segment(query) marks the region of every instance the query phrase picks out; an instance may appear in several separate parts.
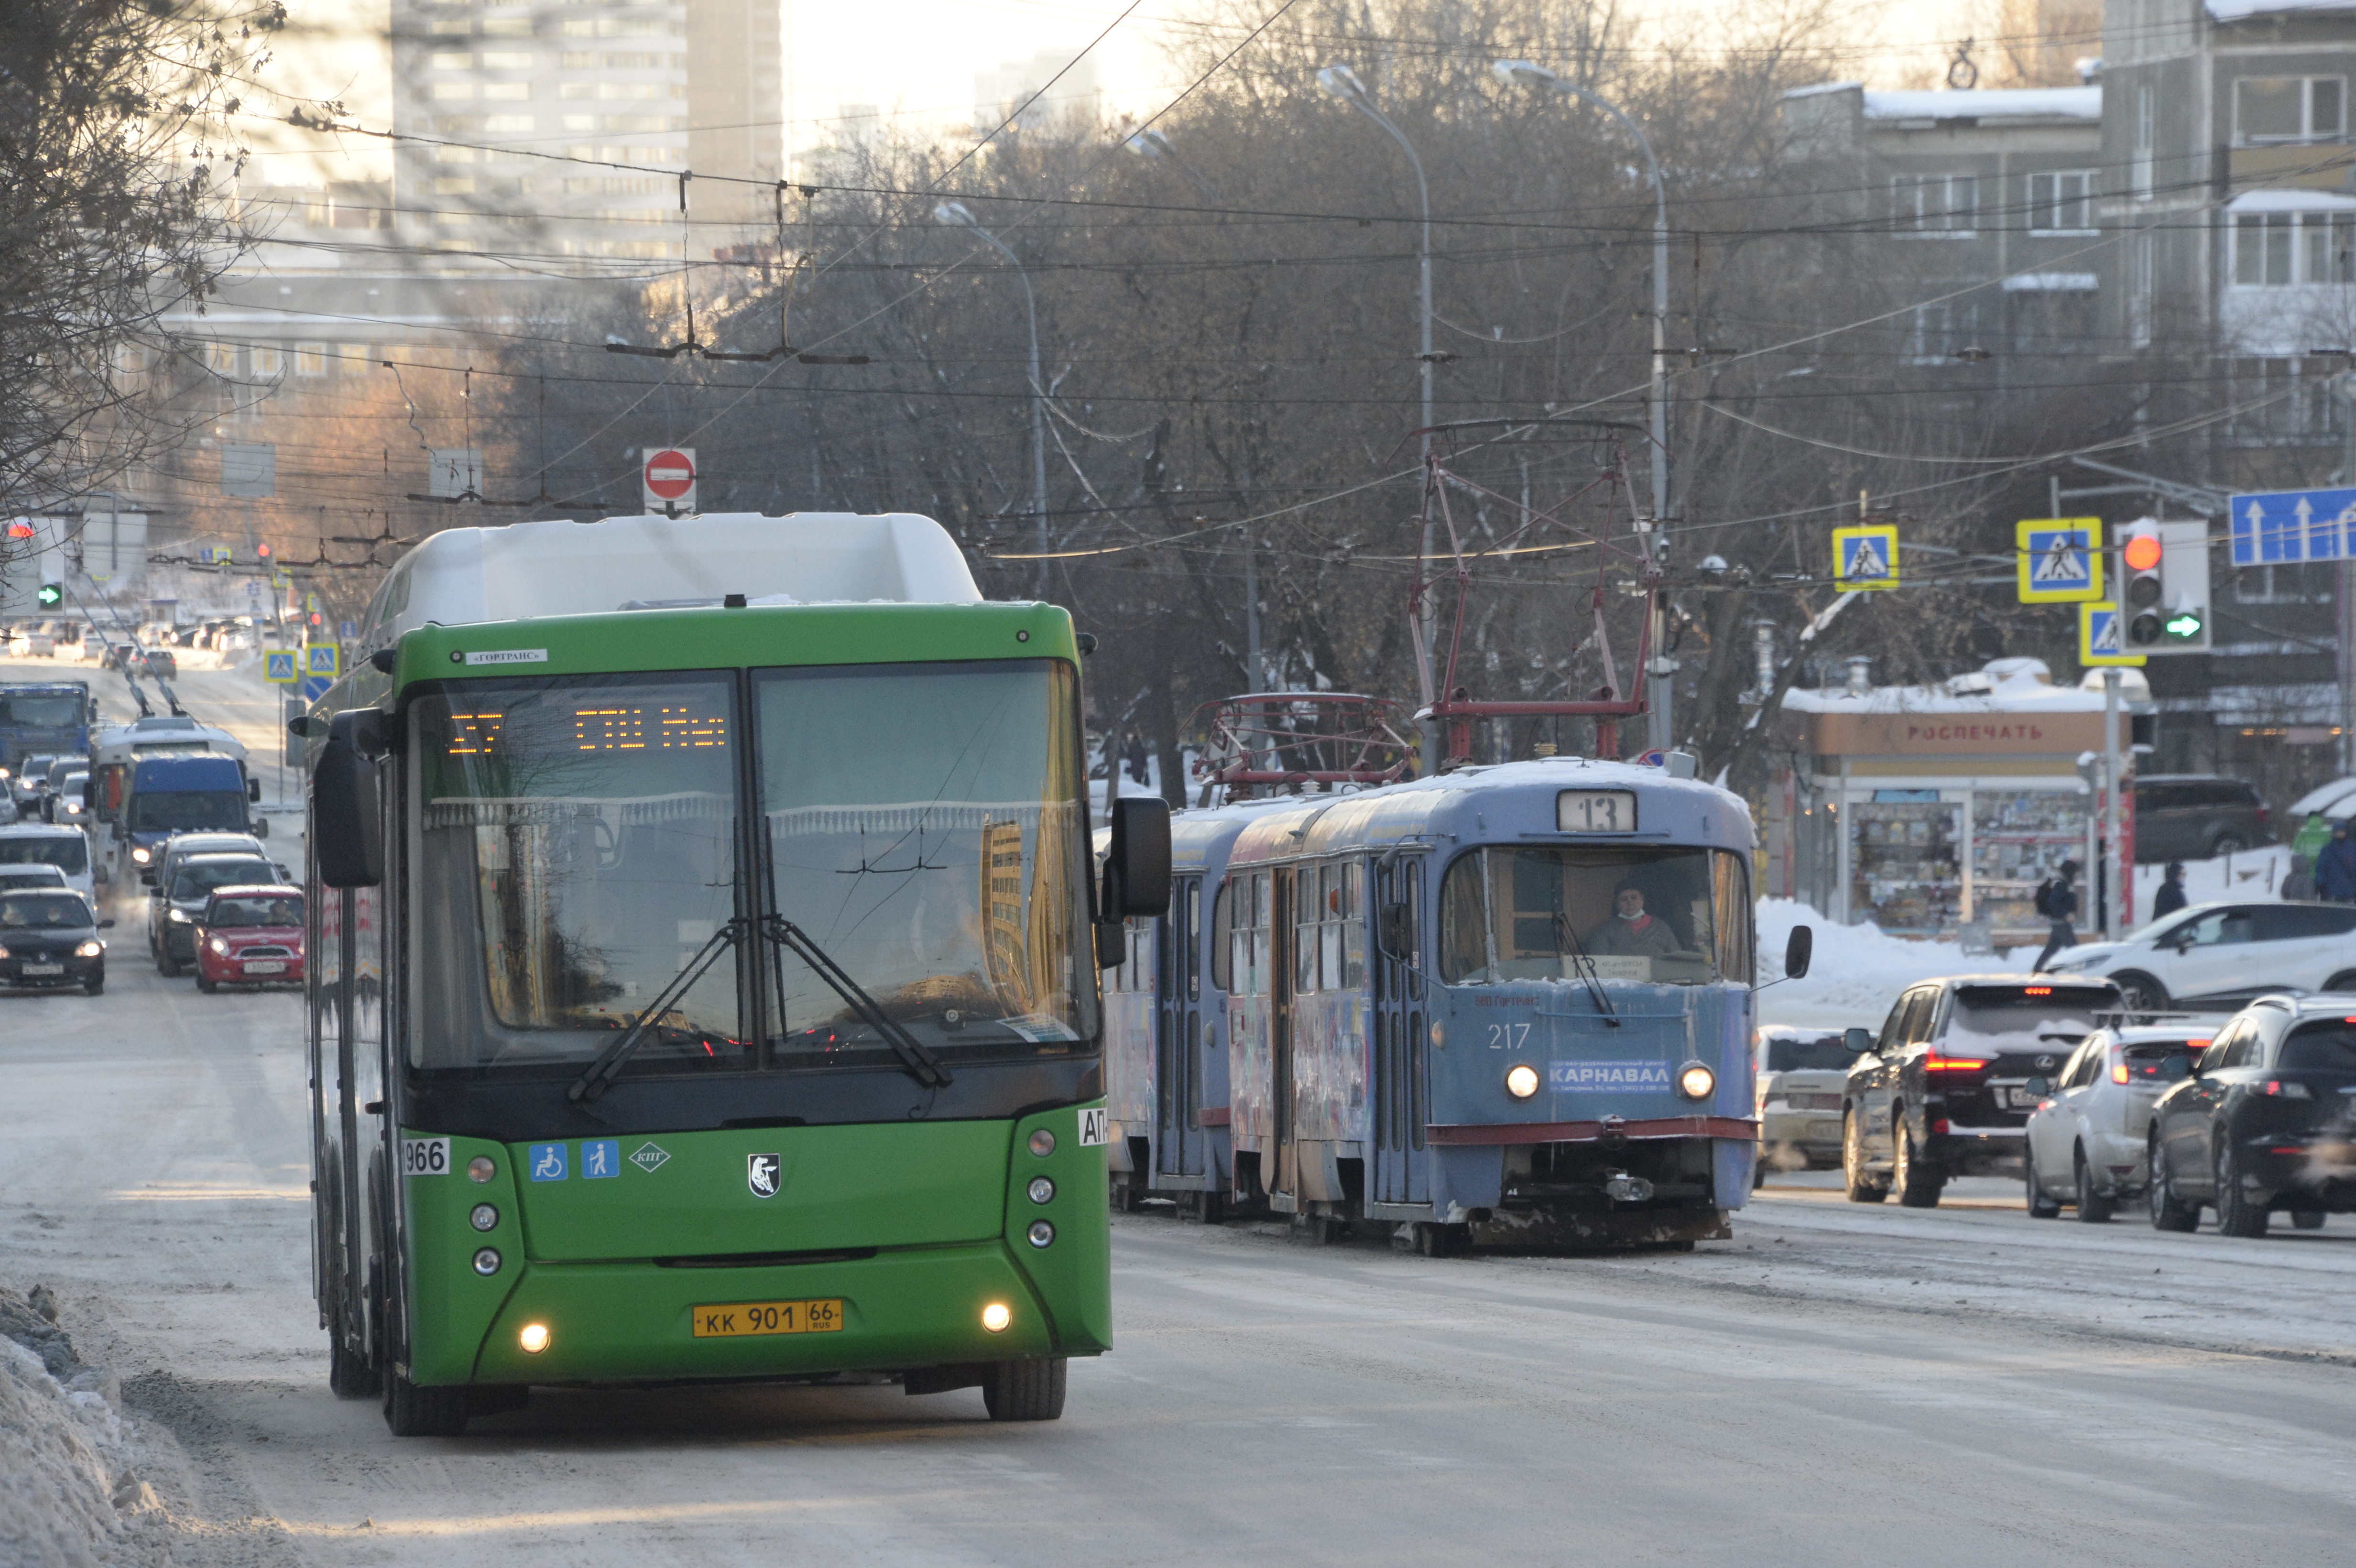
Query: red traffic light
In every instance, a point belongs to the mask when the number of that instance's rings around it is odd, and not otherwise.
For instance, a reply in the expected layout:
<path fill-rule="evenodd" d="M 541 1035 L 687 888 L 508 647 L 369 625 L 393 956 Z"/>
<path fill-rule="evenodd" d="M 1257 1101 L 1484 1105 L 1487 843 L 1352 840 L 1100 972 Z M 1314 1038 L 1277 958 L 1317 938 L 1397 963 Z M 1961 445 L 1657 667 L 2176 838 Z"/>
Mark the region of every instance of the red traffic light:
<path fill-rule="evenodd" d="M 273 553 L 272 548 L 266 541 L 257 545 L 257 555 L 262 559 L 268 559 Z"/>
<path fill-rule="evenodd" d="M 13 539 L 29 539 L 35 537 L 36 529 L 32 524 L 23 519 L 19 519 L 10 523 L 7 529 L 7 537 Z"/>
<path fill-rule="evenodd" d="M 2163 554 L 2163 543 L 2156 534 L 2139 533 L 2130 537 L 2124 544 L 2123 559 L 2127 568 L 2136 571 L 2147 571 L 2155 570 L 2160 565 Z"/>

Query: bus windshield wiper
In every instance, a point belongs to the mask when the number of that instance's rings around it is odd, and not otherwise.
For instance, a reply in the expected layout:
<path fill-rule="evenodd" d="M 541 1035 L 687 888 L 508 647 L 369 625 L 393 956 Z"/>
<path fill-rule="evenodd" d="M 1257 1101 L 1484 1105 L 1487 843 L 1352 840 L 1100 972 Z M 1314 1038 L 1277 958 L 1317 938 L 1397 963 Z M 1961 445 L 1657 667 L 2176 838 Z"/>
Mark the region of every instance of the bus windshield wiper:
<path fill-rule="evenodd" d="M 825 982 L 858 1017 L 886 1040 L 910 1075 L 927 1087 L 943 1088 L 954 1082 L 948 1068 L 884 1012 L 873 997 L 800 928 L 780 915 L 771 914 L 763 919 L 762 928 L 770 940 L 789 950 Z"/>
<path fill-rule="evenodd" d="M 722 924 L 613 1045 L 608 1046 L 567 1090 L 567 1100 L 573 1104 L 593 1103 L 603 1094 L 633 1053 L 652 1034 L 655 1021 L 664 1016 L 709 969 L 723 947 L 740 939 L 745 922 L 740 917 Z"/>
<path fill-rule="evenodd" d="M 1577 957 L 1577 971 L 1599 1013 L 1612 1029 L 1621 1028 L 1621 1023 L 1606 992 L 1602 988 L 1591 960 L 1585 952 L 1561 907 L 1558 904 L 1552 915 L 1558 947 L 1558 960 L 1565 956 L 1564 943 L 1569 940 L 1569 955 Z"/>

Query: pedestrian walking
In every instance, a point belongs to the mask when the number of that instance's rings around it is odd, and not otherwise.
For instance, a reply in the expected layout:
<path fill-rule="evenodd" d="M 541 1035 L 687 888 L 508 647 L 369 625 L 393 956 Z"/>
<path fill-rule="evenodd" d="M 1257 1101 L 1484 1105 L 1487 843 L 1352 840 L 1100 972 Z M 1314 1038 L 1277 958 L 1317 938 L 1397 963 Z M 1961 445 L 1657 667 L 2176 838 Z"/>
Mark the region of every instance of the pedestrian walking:
<path fill-rule="evenodd" d="M 2072 923 L 2081 904 L 2074 882 L 2083 867 L 2074 859 L 2062 861 L 2057 878 L 2049 878 L 2036 890 L 2035 910 L 2050 922 L 2049 941 L 2032 968 L 2040 973 L 2054 955 L 2079 943 Z"/>
<path fill-rule="evenodd" d="M 2184 887 L 2185 868 L 2180 861 L 2171 861 L 2166 864 L 2163 882 L 2155 896 L 2151 912 L 2154 919 L 2170 914 L 2186 907 L 2189 901 Z"/>
<path fill-rule="evenodd" d="M 2333 822 L 2331 840 L 2322 848 L 2317 859 L 2316 878 L 2319 895 L 2323 901 L 2345 903 L 2356 902 L 2356 841 L 2351 840 L 2349 821 Z"/>

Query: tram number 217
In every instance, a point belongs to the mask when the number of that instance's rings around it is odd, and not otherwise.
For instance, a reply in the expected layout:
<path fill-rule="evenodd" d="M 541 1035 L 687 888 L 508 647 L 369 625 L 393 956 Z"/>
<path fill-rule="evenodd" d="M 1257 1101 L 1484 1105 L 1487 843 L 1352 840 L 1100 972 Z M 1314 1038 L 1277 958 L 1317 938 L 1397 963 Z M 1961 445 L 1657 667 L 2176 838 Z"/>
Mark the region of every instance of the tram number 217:
<path fill-rule="evenodd" d="M 1533 1025 L 1528 1022 L 1517 1023 L 1493 1023 L 1488 1026 L 1488 1048 L 1493 1050 L 1510 1049 L 1518 1051 L 1524 1047 Z"/>

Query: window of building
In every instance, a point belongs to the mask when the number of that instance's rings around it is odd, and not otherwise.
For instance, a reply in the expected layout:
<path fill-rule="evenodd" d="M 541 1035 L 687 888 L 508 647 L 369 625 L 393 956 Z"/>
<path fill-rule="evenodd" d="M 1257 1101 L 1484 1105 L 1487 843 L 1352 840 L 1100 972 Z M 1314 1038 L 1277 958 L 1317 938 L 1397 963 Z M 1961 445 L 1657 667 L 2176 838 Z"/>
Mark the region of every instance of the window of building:
<path fill-rule="evenodd" d="M 2153 90 L 2149 85 L 2138 87 L 2136 129 L 2136 135 L 2131 175 L 2134 194 L 2136 200 L 2150 200 L 2153 194 L 2153 165 L 2156 123 L 2156 114 Z"/>
<path fill-rule="evenodd" d="M 482 69 L 502 70 L 531 70 L 535 65 L 535 56 L 528 51 L 486 51 L 481 58 Z"/>
<path fill-rule="evenodd" d="M 1966 237 L 1976 231 L 1977 179 L 1975 175 L 1904 175 L 1893 177 L 1893 221 L 1900 235 Z"/>
<path fill-rule="evenodd" d="M 2013 350 L 2021 354 L 2060 354 L 2081 350 L 2090 345 L 2094 336 L 2097 293 L 2084 289 L 2016 290 L 2006 296 Z"/>
<path fill-rule="evenodd" d="M 567 132 L 587 132 L 594 130 L 594 116 L 588 114 L 566 114 L 562 117 L 562 129 Z M 567 151 L 570 156 L 588 157 L 590 154 L 586 148 L 576 151 Z"/>
<path fill-rule="evenodd" d="M 466 18 L 434 18 L 430 24 L 430 34 L 434 36 L 451 36 L 465 37 L 470 33 L 471 23 Z"/>
<path fill-rule="evenodd" d="M 294 352 L 295 372 L 298 377 L 320 377 L 327 373 L 327 346 L 321 342 L 305 342 L 296 344 Z"/>
<path fill-rule="evenodd" d="M 2319 444 L 2340 440 L 2344 406 L 2332 393 L 2335 364 L 2322 358 L 2239 358 L 2231 362 L 2229 436 L 2238 445 Z"/>
<path fill-rule="evenodd" d="M 441 164 L 466 164 L 476 162 L 477 150 L 467 146 L 436 146 L 432 151 L 433 161 Z"/>
<path fill-rule="evenodd" d="M 566 69 L 587 69 L 595 68 L 597 58 L 594 51 L 576 50 L 562 52 L 560 56 L 560 68 Z"/>
<path fill-rule="evenodd" d="M 2242 288 L 2356 283 L 2356 211 L 2237 213 L 2233 220 L 2233 282 Z"/>
<path fill-rule="evenodd" d="M 531 18 L 527 17 L 513 17 L 487 18 L 481 25 L 484 36 L 508 37 L 530 37 L 533 32 Z"/>
<path fill-rule="evenodd" d="M 235 376 L 238 368 L 238 347 L 231 344 L 211 342 L 205 345 L 204 359 L 207 369 L 218 376 Z"/>
<path fill-rule="evenodd" d="M 517 81 L 513 82 L 490 82 L 483 84 L 482 95 L 487 101 L 528 101 L 530 95 L 530 83 Z"/>
<path fill-rule="evenodd" d="M 2034 174 L 2029 176 L 2029 229 L 2040 233 L 2083 233 L 2094 231 L 2092 203 L 2094 187 L 2094 171 L 2080 170 Z"/>
<path fill-rule="evenodd" d="M 474 58 L 471 52 L 437 50 L 431 55 L 430 63 L 433 69 L 449 70 L 467 70 L 472 69 Z"/>
<path fill-rule="evenodd" d="M 2128 326 L 2133 346 L 2139 348 L 2149 347 L 2152 337 L 2156 278 L 2155 237 L 2148 232 L 2136 235 L 2129 260 Z"/>
<path fill-rule="evenodd" d="M 565 101 L 591 99 L 594 94 L 596 84 L 587 81 L 565 81 L 559 84 L 560 99 Z"/>
<path fill-rule="evenodd" d="M 1977 347 L 1980 329 L 1978 301 L 1943 301 L 1917 306 L 1912 313 L 1907 352 L 1910 362 L 1917 364 L 1940 364 L 1958 359 L 1966 347 Z"/>
<path fill-rule="evenodd" d="M 449 101 L 471 99 L 474 94 L 474 84 L 468 81 L 434 82 L 431 91 L 432 99 L 437 101 Z"/>
<path fill-rule="evenodd" d="M 2245 145 L 2340 140 L 2345 131 L 2345 82 L 2343 78 L 2244 78 L 2234 82 L 2234 128 L 2236 144 Z"/>
<path fill-rule="evenodd" d="M 470 195 L 476 192 L 476 181 L 472 176 L 437 177 L 434 182 L 434 190 L 436 195 Z"/>
<path fill-rule="evenodd" d="M 284 363 L 283 351 L 275 346 L 255 346 L 251 351 L 253 375 L 257 378 L 274 379 L 284 374 Z"/>
<path fill-rule="evenodd" d="M 484 121 L 484 128 L 487 132 L 503 133 L 530 133 L 534 128 L 532 117 L 529 114 L 504 113 L 487 116 Z"/>

